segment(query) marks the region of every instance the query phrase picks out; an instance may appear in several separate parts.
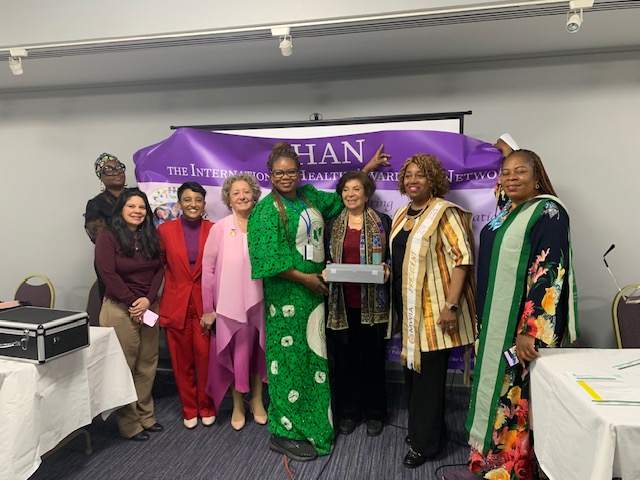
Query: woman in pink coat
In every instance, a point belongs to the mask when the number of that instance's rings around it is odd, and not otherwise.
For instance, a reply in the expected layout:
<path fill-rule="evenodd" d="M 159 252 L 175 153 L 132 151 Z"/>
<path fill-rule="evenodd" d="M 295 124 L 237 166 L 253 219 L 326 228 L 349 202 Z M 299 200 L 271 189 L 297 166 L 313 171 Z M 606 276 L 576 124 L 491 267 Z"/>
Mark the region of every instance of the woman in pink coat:
<path fill-rule="evenodd" d="M 262 384 L 267 381 L 266 373 L 263 289 L 261 280 L 252 280 L 246 233 L 248 217 L 260 196 L 260 188 L 254 176 L 243 172 L 226 179 L 222 188 L 222 200 L 233 212 L 212 227 L 204 249 L 202 283 L 203 310 L 204 314 L 201 321 L 203 328 L 211 329 L 210 358 L 207 392 L 213 399 L 217 410 L 226 392 L 231 388 L 233 400 L 232 427 L 237 431 L 245 426 L 245 413 L 244 394 L 252 392 L 249 404 L 255 421 L 260 424 L 267 424 L 267 414 L 262 401 Z"/>

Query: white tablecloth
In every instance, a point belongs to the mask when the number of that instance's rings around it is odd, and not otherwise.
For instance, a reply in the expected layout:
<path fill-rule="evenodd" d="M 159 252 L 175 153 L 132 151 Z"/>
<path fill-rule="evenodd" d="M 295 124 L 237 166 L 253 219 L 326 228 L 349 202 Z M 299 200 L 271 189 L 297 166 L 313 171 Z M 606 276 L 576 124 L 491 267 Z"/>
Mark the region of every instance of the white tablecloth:
<path fill-rule="evenodd" d="M 0 480 L 19 480 L 28 478 L 40 465 L 42 455 L 53 448 L 63 439 L 75 430 L 91 423 L 93 418 L 102 413 L 132 402 L 137 398 L 132 377 L 113 328 L 90 327 L 90 346 L 40 365 L 11 360 L 0 360 Z"/>
<path fill-rule="evenodd" d="M 607 350 L 603 349 L 542 349 L 542 357 L 533 362 L 531 381 L 531 407 L 536 455 L 542 468 L 552 480 L 609 480 L 613 477 L 620 477 L 624 480 L 640 480 L 640 406 L 624 406 L 596 404 L 587 393 L 568 373 L 598 375 L 620 374 L 624 382 L 640 390 L 640 365 L 620 370 L 611 367 L 640 358 L 640 349 Z"/>

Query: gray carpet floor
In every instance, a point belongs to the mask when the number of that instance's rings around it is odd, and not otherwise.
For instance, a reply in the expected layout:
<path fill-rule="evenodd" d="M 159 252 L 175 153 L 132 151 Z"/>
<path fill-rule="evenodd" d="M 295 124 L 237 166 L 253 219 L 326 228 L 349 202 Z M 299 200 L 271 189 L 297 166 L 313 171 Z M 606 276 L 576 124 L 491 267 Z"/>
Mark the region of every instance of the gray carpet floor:
<path fill-rule="evenodd" d="M 407 412 L 403 384 L 388 383 L 389 409 L 388 423 L 379 437 L 367 437 L 365 424 L 360 424 L 352 435 L 337 435 L 331 454 L 306 463 L 287 461 L 283 455 L 270 451 L 268 447 L 269 433 L 266 426 L 255 424 L 248 413 L 246 428 L 236 433 L 229 425 L 232 407 L 230 397 L 224 400 L 215 424 L 208 428 L 200 425 L 193 430 L 186 430 L 182 424 L 180 405 L 171 374 L 159 371 L 154 391 L 157 420 L 165 426 L 165 432 L 153 434 L 149 442 L 132 442 L 119 437 L 113 415 L 104 421 L 97 417 L 87 428 L 91 434 L 93 455 L 85 455 L 83 437 L 78 437 L 56 452 L 48 456 L 30 480 L 85 479 L 95 480 L 172 479 L 208 479 L 327 480 L 339 479 L 352 480 L 439 480 L 451 465 L 464 464 L 468 456 L 464 426 L 469 395 L 467 388 L 456 386 L 447 386 L 447 439 L 438 458 L 412 470 L 404 467 L 402 461 L 408 449 L 404 442 L 406 434 Z"/>

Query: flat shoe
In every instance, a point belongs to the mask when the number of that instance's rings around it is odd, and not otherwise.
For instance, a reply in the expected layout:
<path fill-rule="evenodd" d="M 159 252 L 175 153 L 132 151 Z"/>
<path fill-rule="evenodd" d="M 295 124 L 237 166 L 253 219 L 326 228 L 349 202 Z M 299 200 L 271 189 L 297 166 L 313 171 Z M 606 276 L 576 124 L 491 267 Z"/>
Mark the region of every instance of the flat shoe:
<path fill-rule="evenodd" d="M 188 429 L 192 429 L 196 427 L 198 423 L 198 419 L 199 418 L 195 417 L 191 419 L 185 419 L 183 420 L 184 426 Z"/>
<path fill-rule="evenodd" d="M 355 421 L 351 419 L 345 418 L 346 419 L 342 419 L 339 423 L 338 429 L 339 433 L 343 434 L 344 435 L 350 435 L 355 429 L 357 425 Z"/>
<path fill-rule="evenodd" d="M 294 440 L 272 435 L 269 442 L 270 450 L 287 455 L 290 459 L 302 462 L 314 460 L 317 456 L 317 451 L 312 445 L 305 441 L 301 440 Z"/>
<path fill-rule="evenodd" d="M 145 429 L 146 432 L 153 432 L 155 433 L 160 432 L 164 430 L 164 427 L 160 424 L 156 422 L 156 423 Z"/>
<path fill-rule="evenodd" d="M 414 450 L 411 448 L 404 458 L 404 466 L 408 468 L 416 468 L 424 464 L 428 459 L 427 457 Z"/>
<path fill-rule="evenodd" d="M 148 441 L 150 438 L 149 434 L 145 431 L 144 430 L 131 437 L 129 437 L 130 440 L 137 441 Z"/>
<path fill-rule="evenodd" d="M 212 416 L 201 417 L 201 419 L 203 426 L 208 427 L 214 424 L 214 423 L 216 419 L 216 415 Z"/>
<path fill-rule="evenodd" d="M 366 421 L 367 433 L 368 436 L 377 436 L 381 434 L 383 430 L 383 425 L 382 421 L 378 420 L 375 420 L 371 419 Z"/>

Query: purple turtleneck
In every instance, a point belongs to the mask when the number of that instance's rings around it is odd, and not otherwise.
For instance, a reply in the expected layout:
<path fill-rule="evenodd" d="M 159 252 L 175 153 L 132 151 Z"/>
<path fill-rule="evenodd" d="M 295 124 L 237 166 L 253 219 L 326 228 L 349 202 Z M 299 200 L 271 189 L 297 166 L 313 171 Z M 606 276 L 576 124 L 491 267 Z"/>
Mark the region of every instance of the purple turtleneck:
<path fill-rule="evenodd" d="M 186 249 L 189 261 L 192 269 L 197 260 L 199 251 L 199 241 L 202 218 L 195 220 L 187 220 L 183 214 L 180 218 L 184 235 Z"/>

